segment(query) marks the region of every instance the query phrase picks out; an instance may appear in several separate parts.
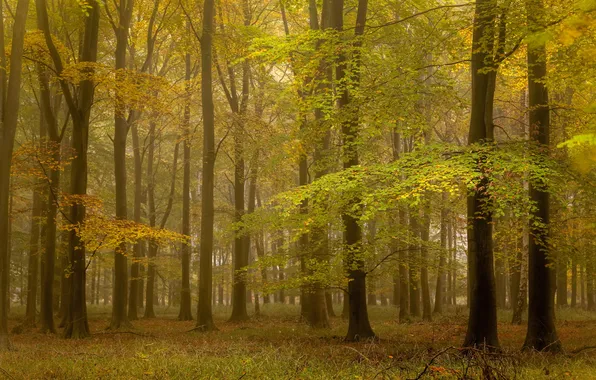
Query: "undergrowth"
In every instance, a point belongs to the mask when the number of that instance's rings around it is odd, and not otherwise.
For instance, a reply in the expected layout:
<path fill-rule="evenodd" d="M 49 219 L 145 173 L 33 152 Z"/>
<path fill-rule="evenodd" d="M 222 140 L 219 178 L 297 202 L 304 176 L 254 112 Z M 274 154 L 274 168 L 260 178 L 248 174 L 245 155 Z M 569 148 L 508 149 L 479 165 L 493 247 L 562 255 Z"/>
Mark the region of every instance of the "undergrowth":
<path fill-rule="evenodd" d="M 485 378 L 490 379 L 596 379 L 596 350 L 581 348 L 596 343 L 596 314 L 572 309 L 557 310 L 557 328 L 566 352 L 559 355 L 539 353 L 523 353 L 519 351 L 525 335 L 525 325 L 515 326 L 508 323 L 511 315 L 505 311 L 499 313 L 499 336 L 503 350 L 497 354 L 471 350 L 464 352 L 459 348 L 466 330 L 466 308 L 453 309 L 429 322 L 414 320 L 401 324 L 396 321 L 396 310 L 392 307 L 377 306 L 370 309 L 371 321 L 379 339 L 367 342 L 349 343 L 342 340 L 348 325 L 340 318 L 332 318 L 332 328 L 327 330 L 312 330 L 299 319 L 299 305 L 263 305 L 261 315 L 241 324 L 226 323 L 230 310 L 224 306 L 215 306 L 215 318 L 219 331 L 206 333 L 192 331 L 195 322 L 177 322 L 175 308 L 158 308 L 156 319 L 134 321 L 135 330 L 114 332 L 105 330 L 109 323 L 110 308 L 106 306 L 93 306 L 89 308 L 92 337 L 81 341 L 69 341 L 55 335 L 42 335 L 35 328 L 10 336 L 17 350 L 0 354 L 0 377 L 19 379 L 137 379 L 394 379 L 440 378 L 465 379 Z M 18 325 L 22 315 L 20 308 L 12 308 L 10 327 Z"/>

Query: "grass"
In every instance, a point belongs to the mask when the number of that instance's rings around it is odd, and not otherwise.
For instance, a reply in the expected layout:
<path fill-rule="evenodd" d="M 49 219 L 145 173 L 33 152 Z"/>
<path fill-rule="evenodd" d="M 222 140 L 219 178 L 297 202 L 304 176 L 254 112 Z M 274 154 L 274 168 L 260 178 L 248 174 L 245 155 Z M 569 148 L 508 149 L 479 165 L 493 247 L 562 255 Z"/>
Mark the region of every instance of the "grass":
<path fill-rule="evenodd" d="M 504 353 L 494 355 L 476 352 L 464 357 L 456 347 L 462 343 L 466 328 L 466 309 L 451 310 L 430 323 L 416 321 L 406 324 L 396 324 L 396 310 L 392 307 L 371 307 L 370 314 L 373 327 L 381 339 L 373 342 L 349 343 L 342 341 L 348 325 L 340 318 L 332 319 L 332 329 L 322 331 L 312 330 L 298 319 L 299 307 L 290 305 L 263 305 L 262 316 L 241 324 L 232 324 L 225 321 L 231 310 L 226 307 L 215 307 L 215 317 L 219 331 L 207 333 L 189 332 L 195 323 L 175 321 L 177 309 L 157 309 L 157 319 L 134 321 L 135 331 L 110 333 L 104 329 L 109 323 L 110 307 L 90 307 L 90 324 L 93 334 L 91 338 L 79 341 L 64 340 L 60 336 L 39 334 L 35 329 L 11 337 L 16 350 L 0 354 L 0 376 L 17 379 L 204 379 L 400 379 L 415 378 L 423 372 L 422 378 L 470 378 L 571 379 L 596 379 L 596 350 L 588 349 L 576 354 L 571 353 L 587 345 L 596 345 L 596 314 L 564 308 L 558 311 L 557 329 L 567 353 L 556 355 L 519 352 L 525 333 L 525 326 L 513 326 L 508 323 L 511 316 L 507 311 L 499 312 L 499 334 Z M 22 311 L 13 307 L 10 327 L 17 325 Z"/>

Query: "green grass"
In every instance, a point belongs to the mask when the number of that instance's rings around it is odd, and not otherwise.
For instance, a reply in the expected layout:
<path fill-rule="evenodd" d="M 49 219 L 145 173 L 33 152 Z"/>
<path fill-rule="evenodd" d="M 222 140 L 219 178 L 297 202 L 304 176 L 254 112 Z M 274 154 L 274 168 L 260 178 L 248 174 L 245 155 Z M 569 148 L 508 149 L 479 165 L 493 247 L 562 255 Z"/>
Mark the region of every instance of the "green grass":
<path fill-rule="evenodd" d="M 464 357 L 456 348 L 462 342 L 466 327 L 466 309 L 451 310 L 427 324 L 417 320 L 403 325 L 396 322 L 397 310 L 392 307 L 372 307 L 370 313 L 373 326 L 380 339 L 373 342 L 349 343 L 342 341 L 348 325 L 340 318 L 332 318 L 332 329 L 315 331 L 299 321 L 299 306 L 270 304 L 262 306 L 262 316 L 241 324 L 226 323 L 230 308 L 219 306 L 215 307 L 215 318 L 219 331 L 207 333 L 191 331 L 195 322 L 179 322 L 175 320 L 178 311 L 174 308 L 157 308 L 157 319 L 134 321 L 134 332 L 109 332 L 104 329 L 109 323 L 110 307 L 90 306 L 92 337 L 81 341 L 64 340 L 59 336 L 39 334 L 35 329 L 10 337 L 17 350 L 0 354 L 0 364 L 5 376 L 17 379 L 137 379 L 194 379 L 201 378 L 224 379 L 414 379 L 427 367 L 424 378 L 482 378 L 490 373 L 501 378 L 542 379 L 596 379 L 596 350 L 585 350 L 577 354 L 570 353 L 584 346 L 596 344 L 596 314 L 565 308 L 558 311 L 557 327 L 567 353 L 557 355 L 518 352 L 525 334 L 525 326 L 513 326 L 507 323 L 511 316 L 507 311 L 499 312 L 499 334 L 504 353 L 497 355 L 476 354 Z M 12 308 L 10 328 L 19 322 L 20 308 Z"/>

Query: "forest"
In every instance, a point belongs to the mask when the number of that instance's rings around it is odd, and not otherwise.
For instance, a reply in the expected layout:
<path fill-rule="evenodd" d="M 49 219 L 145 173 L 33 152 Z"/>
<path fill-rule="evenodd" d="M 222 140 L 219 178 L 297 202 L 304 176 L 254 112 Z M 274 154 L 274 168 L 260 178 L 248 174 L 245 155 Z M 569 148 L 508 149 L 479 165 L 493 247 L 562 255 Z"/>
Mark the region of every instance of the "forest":
<path fill-rule="evenodd" d="M 0 377 L 11 379 L 157 378 L 276 379 L 420 379 L 425 378 L 486 379 L 543 378 L 596 379 L 596 7 L 596 0 L 5 0 L 0 3 Z"/>

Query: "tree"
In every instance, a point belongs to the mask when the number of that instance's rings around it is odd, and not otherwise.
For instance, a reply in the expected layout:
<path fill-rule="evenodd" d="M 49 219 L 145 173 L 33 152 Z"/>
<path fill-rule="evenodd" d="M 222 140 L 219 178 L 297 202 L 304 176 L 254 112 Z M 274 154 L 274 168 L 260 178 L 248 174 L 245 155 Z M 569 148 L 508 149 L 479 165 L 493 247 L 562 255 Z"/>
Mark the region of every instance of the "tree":
<path fill-rule="evenodd" d="M 364 269 L 364 264 L 360 258 L 362 243 L 362 233 L 357 216 L 345 212 L 342 216 L 345 232 L 346 261 L 348 276 L 349 322 L 346 340 L 352 340 L 367 339 L 375 336 L 369 322 L 366 298 L 366 273 Z M 348 88 L 343 82 L 346 76 L 347 66 L 347 58 L 344 52 L 339 55 L 336 64 L 336 80 L 341 86 L 338 106 L 340 110 L 348 110 L 350 116 L 341 122 L 344 154 L 343 161 L 344 169 L 349 169 L 358 165 L 358 152 L 356 143 L 359 125 L 358 108 L 352 105 Z M 341 32 L 344 28 L 343 14 L 344 10 L 344 0 L 333 0 L 331 4 L 331 24 L 336 31 Z M 355 32 L 357 38 L 363 35 L 367 12 L 368 0 L 359 0 L 358 5 Z M 355 42 L 356 52 L 353 58 L 354 83 L 358 83 L 360 64 L 360 54 L 358 50 L 361 46 L 361 40 Z"/>
<path fill-rule="evenodd" d="M 203 24 L 201 42 L 201 85 L 203 120 L 203 172 L 201 190 L 202 207 L 201 212 L 199 294 L 197 317 L 197 326 L 200 330 L 207 331 L 216 329 L 213 321 L 212 308 L 212 270 L 214 218 L 214 182 L 215 146 L 214 138 L 215 127 L 212 81 L 212 67 L 214 20 L 215 10 L 214 0 L 205 0 L 203 11 Z"/>
<path fill-rule="evenodd" d="M 69 263 L 71 268 L 69 301 L 67 309 L 67 323 L 65 327 L 65 338 L 84 338 L 90 335 L 87 318 L 85 288 L 86 276 L 85 246 L 76 230 L 85 221 L 85 206 L 84 201 L 87 190 L 87 157 L 90 113 L 94 97 L 95 87 L 90 77 L 84 77 L 78 84 L 78 92 L 76 98 L 65 77 L 59 80 L 72 120 L 72 148 L 75 155 L 71 165 L 70 196 L 74 198 L 70 206 L 69 221 L 71 225 L 69 233 Z M 85 19 L 85 27 L 81 49 L 81 62 L 91 64 L 96 62 L 100 11 L 97 2 L 92 2 L 88 11 L 88 15 Z M 45 0 L 36 0 L 36 8 L 38 15 L 38 25 L 42 31 L 57 74 L 59 77 L 64 70 L 62 59 L 52 39 L 47 12 L 47 5 Z M 88 74 L 94 74 L 91 66 L 83 69 Z"/>
<path fill-rule="evenodd" d="M 129 129 L 125 115 L 125 107 L 123 90 L 117 87 L 114 114 L 115 122 L 114 145 L 114 151 L 116 206 L 116 219 L 124 220 L 128 219 L 126 185 L 127 181 L 126 158 L 126 144 Z M 128 265 L 126 244 L 124 240 L 114 252 L 114 277 L 112 318 L 110 324 L 110 329 L 129 328 L 131 325 L 127 313 Z M 110 12 L 108 15 L 116 36 L 115 64 L 116 74 L 116 82 L 121 81 L 126 67 L 126 56 L 130 24 L 132 15 L 133 0 L 120 0 L 116 8 L 118 16 L 117 20 L 112 19 Z"/>
<path fill-rule="evenodd" d="M 0 350 L 8 350 L 12 347 L 8 334 L 8 318 L 9 296 L 8 292 L 10 271 L 9 230 L 10 176 L 18 117 L 21 81 L 23 48 L 26 21 L 28 12 L 29 0 L 19 0 L 17 6 L 14 18 L 12 43 L 9 66 L 9 75 L 7 80 L 5 70 L 0 75 L 0 204 L 0 345 Z M 0 6 L 0 52 L 2 62 L 5 68 L 4 17 L 2 9 Z"/>
<path fill-rule="evenodd" d="M 563 349 L 557 335 L 554 320 L 554 295 L 551 290 L 553 280 L 550 255 L 549 228 L 550 217 L 548 188 L 544 179 L 540 178 L 537 183 L 530 183 L 530 197 L 535 205 L 531 215 L 530 224 L 530 237 L 528 251 L 529 264 L 528 268 L 529 290 L 528 317 L 528 328 L 523 348 L 544 351 L 558 352 Z M 547 72 L 547 54 L 544 42 L 533 42 L 528 45 L 527 60 L 528 70 L 529 118 L 531 140 L 537 145 L 541 155 L 547 154 L 549 145 L 550 117 L 548 90 L 544 82 Z M 540 32 L 544 13 L 544 7 L 541 0 L 526 0 L 526 7 L 530 32 Z"/>
<path fill-rule="evenodd" d="M 191 56 L 188 51 L 185 55 L 185 70 L 186 92 L 187 97 L 184 110 L 184 122 L 183 163 L 183 181 L 182 194 L 183 198 L 182 213 L 182 234 L 188 237 L 189 241 L 182 244 L 181 254 L 182 268 L 182 281 L 181 290 L 180 309 L 178 319 L 182 321 L 192 320 L 190 278 L 190 265 L 191 245 L 190 234 L 191 230 L 190 213 L 190 186 L 191 152 L 191 144 L 190 140 L 191 136 L 190 127 L 190 104 Z"/>
<path fill-rule="evenodd" d="M 487 192 L 487 177 L 482 177 L 474 192 L 467 197 L 468 235 L 468 281 L 471 285 L 470 300 L 470 308 L 467 331 L 464 343 L 465 347 L 485 347 L 489 349 L 497 349 L 499 345 L 497 332 L 496 293 L 494 274 L 493 257 L 492 218 L 488 202 L 489 196 Z M 493 9 L 495 5 L 493 0 L 478 0 L 476 4 L 475 11 L 471 66 L 472 74 L 472 106 L 468 142 L 470 144 L 485 144 L 490 143 L 492 132 L 487 120 L 492 124 L 492 117 L 486 117 L 491 114 L 487 107 L 492 107 L 492 102 L 494 87 L 489 86 L 489 73 L 484 72 L 487 66 L 489 54 L 483 46 L 486 40 L 494 38 L 492 29 L 495 19 Z M 477 164 L 482 170 L 486 170 L 486 158 L 480 157 Z"/>

